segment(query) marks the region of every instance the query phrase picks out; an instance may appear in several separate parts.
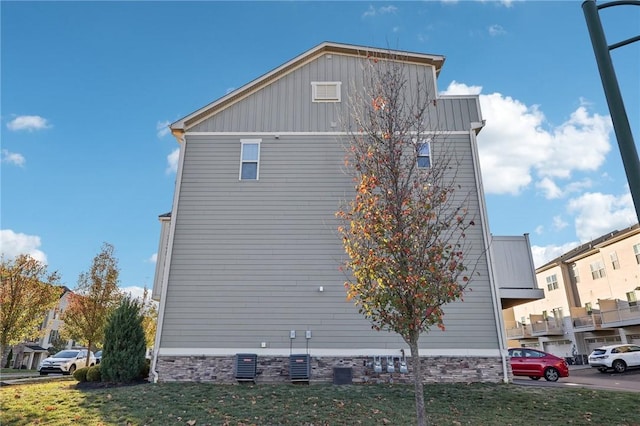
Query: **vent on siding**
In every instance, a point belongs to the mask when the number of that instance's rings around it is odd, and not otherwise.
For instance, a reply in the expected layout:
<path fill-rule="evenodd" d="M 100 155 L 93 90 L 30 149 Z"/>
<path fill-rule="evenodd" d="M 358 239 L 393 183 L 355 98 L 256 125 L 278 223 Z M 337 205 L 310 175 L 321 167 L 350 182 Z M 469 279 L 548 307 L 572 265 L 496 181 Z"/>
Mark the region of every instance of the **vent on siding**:
<path fill-rule="evenodd" d="M 304 381 L 308 382 L 310 375 L 310 355 L 306 354 L 291 354 L 290 357 L 289 366 L 290 374 L 290 378 L 292 382 L 299 381 Z"/>
<path fill-rule="evenodd" d="M 247 354 L 240 353 L 236 355 L 236 372 L 235 377 L 239 382 L 244 381 L 249 381 L 256 382 L 257 366 L 257 354 Z"/>
<path fill-rule="evenodd" d="M 341 82 L 312 82 L 312 98 L 313 102 L 341 102 Z"/>

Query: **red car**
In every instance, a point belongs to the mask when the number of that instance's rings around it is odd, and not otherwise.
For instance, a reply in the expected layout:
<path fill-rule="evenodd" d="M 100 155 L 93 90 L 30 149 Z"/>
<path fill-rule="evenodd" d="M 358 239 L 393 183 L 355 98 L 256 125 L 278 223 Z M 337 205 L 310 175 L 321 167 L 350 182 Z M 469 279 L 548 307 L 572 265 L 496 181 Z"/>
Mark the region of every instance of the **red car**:
<path fill-rule="evenodd" d="M 534 380 L 539 380 L 542 376 L 548 381 L 556 381 L 561 377 L 569 377 L 569 371 L 568 365 L 564 359 L 548 353 L 538 350 L 524 347 L 522 348 L 511 348 L 508 350 L 512 369 L 514 376 L 527 376 Z"/>

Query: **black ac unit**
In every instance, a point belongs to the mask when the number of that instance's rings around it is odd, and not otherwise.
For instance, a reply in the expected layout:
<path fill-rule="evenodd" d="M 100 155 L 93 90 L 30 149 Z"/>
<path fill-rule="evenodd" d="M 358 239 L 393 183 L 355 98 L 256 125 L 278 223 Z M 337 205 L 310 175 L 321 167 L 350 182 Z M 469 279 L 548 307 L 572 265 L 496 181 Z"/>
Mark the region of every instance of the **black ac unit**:
<path fill-rule="evenodd" d="M 257 354 L 244 354 L 240 353 L 236 355 L 235 378 L 240 382 L 250 381 L 254 383 L 256 382 L 257 368 Z"/>
<path fill-rule="evenodd" d="M 290 357 L 289 366 L 290 378 L 292 382 L 309 382 L 310 374 L 310 355 L 306 354 L 291 354 Z"/>

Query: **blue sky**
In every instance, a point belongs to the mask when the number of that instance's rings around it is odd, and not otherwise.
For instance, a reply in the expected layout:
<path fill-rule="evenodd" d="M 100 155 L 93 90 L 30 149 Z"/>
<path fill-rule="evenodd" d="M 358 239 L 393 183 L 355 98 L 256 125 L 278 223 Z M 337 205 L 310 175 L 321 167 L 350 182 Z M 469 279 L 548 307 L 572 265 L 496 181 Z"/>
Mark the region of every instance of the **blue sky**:
<path fill-rule="evenodd" d="M 486 125 L 478 138 L 491 232 L 499 236 L 529 233 L 537 265 L 585 241 L 637 222 L 581 8 L 581 2 L 449 1 L 412 2 L 1 2 L 1 250 L 8 257 L 27 252 L 61 273 L 63 283 L 73 289 L 81 272 L 87 271 L 104 241 L 114 245 L 121 270 L 121 288 L 152 287 L 160 227 L 157 215 L 170 211 L 174 187 L 177 144 L 165 126 L 226 94 L 322 42 L 327 41 L 446 55 L 437 86 L 441 93 L 479 93 Z M 640 42 L 611 52 L 636 142 L 640 137 Z M 618 6 L 600 12 L 609 44 L 640 34 L 640 7 Z"/>

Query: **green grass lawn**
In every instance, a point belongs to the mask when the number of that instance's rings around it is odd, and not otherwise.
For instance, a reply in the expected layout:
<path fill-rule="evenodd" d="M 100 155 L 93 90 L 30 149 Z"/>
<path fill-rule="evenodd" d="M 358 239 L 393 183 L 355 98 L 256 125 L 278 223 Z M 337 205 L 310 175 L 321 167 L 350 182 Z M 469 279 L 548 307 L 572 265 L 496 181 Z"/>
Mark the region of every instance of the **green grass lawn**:
<path fill-rule="evenodd" d="M 414 400 L 412 385 L 350 385 L 346 386 L 324 385 L 223 385 L 187 383 L 146 384 L 116 388 L 76 389 L 76 381 L 70 380 L 4 387 L 0 388 L 0 425 L 172 425 L 176 424 L 197 425 L 414 425 Z M 523 387 L 503 384 L 440 384 L 424 386 L 429 422 L 434 425 L 613 425 L 640 425 L 640 394 L 627 392 L 615 392 L 581 389 Z"/>

